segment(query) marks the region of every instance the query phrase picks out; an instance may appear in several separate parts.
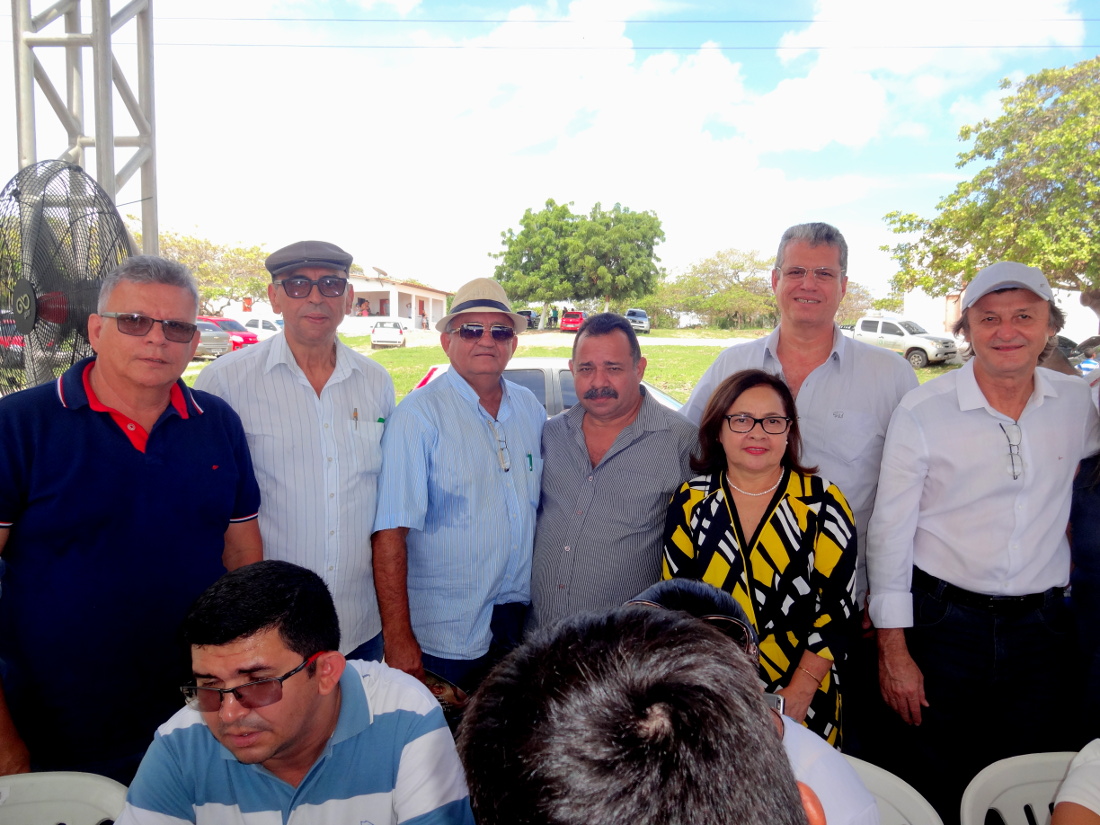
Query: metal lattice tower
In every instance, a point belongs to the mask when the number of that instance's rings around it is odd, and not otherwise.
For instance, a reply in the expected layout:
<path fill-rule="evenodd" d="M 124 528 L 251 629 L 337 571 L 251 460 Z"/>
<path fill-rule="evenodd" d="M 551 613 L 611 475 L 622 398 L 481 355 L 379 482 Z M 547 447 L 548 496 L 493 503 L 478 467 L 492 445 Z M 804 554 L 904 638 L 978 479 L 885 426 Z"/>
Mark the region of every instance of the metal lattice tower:
<path fill-rule="evenodd" d="M 153 0 L 132 0 L 114 16 L 110 11 L 110 0 L 87 0 L 91 8 L 91 32 L 82 31 L 81 0 L 59 0 L 37 15 L 31 14 L 31 0 L 12 0 L 19 166 L 20 170 L 37 162 L 35 83 L 66 131 L 69 145 L 56 158 L 85 166 L 85 148 L 95 148 L 96 181 L 114 202 L 118 191 L 139 171 L 140 177 L 143 252 L 156 255 L 158 246 L 153 65 Z M 133 91 L 112 51 L 112 35 L 132 21 L 136 24 L 137 95 Z M 62 95 L 33 51 L 43 48 L 62 48 L 66 52 Z M 91 49 L 93 67 L 92 82 L 94 129 L 89 135 L 85 112 L 84 49 Z M 135 135 L 115 135 L 113 97 L 116 91 L 132 121 Z M 116 171 L 116 155 L 122 149 L 130 155 Z"/>

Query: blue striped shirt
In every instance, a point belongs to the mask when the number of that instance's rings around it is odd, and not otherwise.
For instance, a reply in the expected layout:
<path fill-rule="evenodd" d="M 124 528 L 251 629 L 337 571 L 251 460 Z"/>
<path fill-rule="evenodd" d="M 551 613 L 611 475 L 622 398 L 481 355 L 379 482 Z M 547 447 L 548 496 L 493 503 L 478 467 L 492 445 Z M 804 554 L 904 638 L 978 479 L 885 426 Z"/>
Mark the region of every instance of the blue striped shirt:
<path fill-rule="evenodd" d="M 289 561 L 310 569 L 322 577 L 334 598 L 341 630 L 341 651 L 346 653 L 379 634 L 381 626 L 374 586 L 370 537 L 375 513 L 384 423 L 394 408 L 394 387 L 386 370 L 377 363 L 338 342 L 335 369 L 318 396 L 294 358 L 283 334 L 220 358 L 201 372 L 194 385 L 226 400 L 239 415 L 244 426 L 263 503 L 260 519 L 265 558 Z"/>
<path fill-rule="evenodd" d="M 399 404 L 383 436 L 383 466 L 375 531 L 408 526 L 408 591 L 412 628 L 423 651 L 436 657 L 467 660 L 486 654 L 491 641 L 490 620 L 494 604 L 530 601 L 531 556 L 542 469 L 540 441 L 546 411 L 529 390 L 504 380 L 504 392 L 496 420 L 480 404 L 476 391 L 454 370 L 447 370 L 440 378 L 413 392 Z"/>
<path fill-rule="evenodd" d="M 376 662 L 349 661 L 340 680 L 341 702 L 337 726 L 320 757 L 296 789 L 257 764 L 242 764 L 210 734 L 199 712 L 185 707 L 160 727 L 132 783 L 118 825 L 283 825 L 296 821 L 320 825 L 362 823 L 373 825 L 471 825 L 473 821 L 464 774 L 440 707 L 425 687 L 412 677 Z"/>

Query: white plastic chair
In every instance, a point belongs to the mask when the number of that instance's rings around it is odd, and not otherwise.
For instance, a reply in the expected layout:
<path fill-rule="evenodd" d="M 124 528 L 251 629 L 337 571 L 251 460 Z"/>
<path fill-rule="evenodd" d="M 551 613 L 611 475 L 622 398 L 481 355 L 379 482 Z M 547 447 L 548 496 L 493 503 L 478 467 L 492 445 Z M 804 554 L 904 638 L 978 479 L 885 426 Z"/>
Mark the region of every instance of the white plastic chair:
<path fill-rule="evenodd" d="M 964 792 L 961 805 L 961 825 L 984 825 L 988 809 L 993 809 L 999 814 L 1006 825 L 1049 825 L 1051 817 L 1051 804 L 1072 760 L 1076 754 L 1072 752 L 1051 752 L 1023 755 L 1004 759 L 987 766 L 972 779 Z"/>
<path fill-rule="evenodd" d="M 116 820 L 123 808 L 128 787 L 112 779 L 95 774 L 75 772 L 42 772 L 0 776 L 0 822 L 4 825 L 93 825 Z"/>
<path fill-rule="evenodd" d="M 880 825 L 943 825 L 942 821 L 935 809 L 923 796 L 904 780 L 880 767 L 852 756 L 845 754 L 845 758 L 852 766 L 870 793 L 875 797 L 879 813 Z"/>

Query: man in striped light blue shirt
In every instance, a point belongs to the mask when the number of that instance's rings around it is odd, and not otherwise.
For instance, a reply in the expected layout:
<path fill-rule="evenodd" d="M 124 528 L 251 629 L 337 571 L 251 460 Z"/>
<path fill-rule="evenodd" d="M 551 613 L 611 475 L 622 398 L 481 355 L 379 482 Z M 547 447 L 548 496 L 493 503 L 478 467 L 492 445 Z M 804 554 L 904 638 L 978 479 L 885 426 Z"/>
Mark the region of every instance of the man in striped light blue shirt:
<path fill-rule="evenodd" d="M 375 595 L 370 542 L 381 462 L 381 435 L 394 406 L 394 386 L 384 367 L 339 342 L 336 329 L 353 304 L 354 292 L 346 278 L 353 257 L 331 243 L 304 240 L 271 253 L 265 263 L 274 281 L 267 289 L 273 308 L 284 316 L 284 333 L 221 358 L 201 371 L 195 385 L 228 401 L 243 421 L 264 505 L 260 520 L 266 558 L 283 559 L 305 566 L 321 576 L 334 595 L 347 658 L 381 660 L 382 648 L 381 625 Z"/>
<path fill-rule="evenodd" d="M 373 541 L 375 576 L 388 664 L 423 679 L 425 669 L 471 690 L 497 657 L 517 643 L 530 599 L 531 556 L 542 469 L 540 438 L 546 411 L 530 391 L 501 378 L 517 344 L 515 330 L 526 328 L 526 319 L 513 312 L 501 285 L 490 279 L 476 279 L 458 289 L 451 312 L 436 325 L 452 367 L 436 380 L 411 393 L 398 406 L 383 436 L 383 467 Z"/>
<path fill-rule="evenodd" d="M 347 662 L 338 651 L 340 633 L 332 598 L 317 574 L 287 562 L 267 560 L 240 569 L 216 582 L 194 603 L 183 624 L 181 636 L 190 647 L 194 683 L 182 689 L 187 706 L 160 727 L 131 786 L 118 825 L 236 825 L 283 822 L 443 825 L 473 825 L 464 775 L 439 705 L 425 687 L 408 676 L 376 662 Z"/>

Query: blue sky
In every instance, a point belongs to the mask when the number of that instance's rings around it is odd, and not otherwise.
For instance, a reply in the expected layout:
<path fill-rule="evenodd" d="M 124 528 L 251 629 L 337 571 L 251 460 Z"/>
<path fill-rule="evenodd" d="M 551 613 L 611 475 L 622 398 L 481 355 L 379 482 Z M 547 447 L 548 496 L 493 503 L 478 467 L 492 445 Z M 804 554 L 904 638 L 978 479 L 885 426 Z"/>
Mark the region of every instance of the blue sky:
<path fill-rule="evenodd" d="M 920 5 L 844 0 L 809 2 L 662 2 L 658 0 L 580 0 L 570 3 L 339 2 L 155 0 L 158 170 L 161 228 L 270 249 L 315 236 L 341 244 L 363 265 L 451 289 L 471 278 L 491 274 L 502 231 L 550 197 L 586 213 L 595 202 L 657 212 L 668 236 L 657 252 L 673 274 L 723 248 L 756 249 L 768 257 L 786 225 L 821 219 L 839 226 L 851 243 L 850 278 L 883 296 L 894 265 L 877 247 L 892 240 L 881 216 L 894 209 L 925 214 L 967 174 L 955 169 L 959 126 L 998 114 L 1001 78 L 1021 79 L 1038 69 L 1072 64 L 1096 55 L 1100 41 L 1100 0 L 928 0 Z M 0 45 L 0 107 L 13 114 L 0 135 L 0 177 L 16 173 L 11 42 Z M 39 159 L 63 150 L 63 135 L 39 100 Z M 122 30 L 115 47 L 125 70 L 132 33 Z M 136 182 L 119 194 L 120 203 L 138 198 Z"/>

